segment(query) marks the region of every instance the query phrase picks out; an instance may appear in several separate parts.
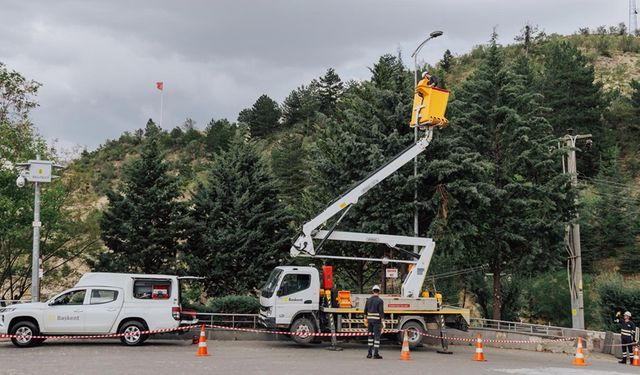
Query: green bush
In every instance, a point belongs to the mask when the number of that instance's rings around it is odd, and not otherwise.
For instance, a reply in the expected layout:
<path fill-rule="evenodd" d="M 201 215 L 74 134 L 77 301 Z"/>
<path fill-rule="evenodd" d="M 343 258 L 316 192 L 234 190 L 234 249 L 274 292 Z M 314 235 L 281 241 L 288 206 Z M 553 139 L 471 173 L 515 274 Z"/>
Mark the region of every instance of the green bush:
<path fill-rule="evenodd" d="M 633 316 L 640 314 L 640 283 L 637 282 L 625 281 L 621 275 L 617 274 L 605 274 L 598 279 L 596 289 L 599 295 L 598 304 L 598 314 L 601 325 L 605 330 L 617 331 L 618 327 L 613 321 L 616 312 L 630 311 Z"/>
<path fill-rule="evenodd" d="M 232 313 L 251 314 L 258 313 L 260 307 L 259 298 L 252 296 L 246 296 L 232 295 L 213 299 L 210 305 L 212 312 L 221 313 Z"/>
<path fill-rule="evenodd" d="M 223 297 L 215 298 L 206 305 L 199 303 L 185 303 L 185 307 L 193 309 L 199 312 L 212 313 L 246 314 L 255 314 L 259 312 L 260 304 L 258 298 L 253 296 L 239 295 L 232 295 Z"/>
<path fill-rule="evenodd" d="M 571 327 L 572 323 L 571 310 L 571 301 L 566 270 L 558 270 L 530 278 L 527 282 L 522 282 L 522 298 L 526 301 L 519 315 L 532 323 L 543 324 L 547 324 L 564 327 Z M 593 294 L 591 289 L 592 281 L 590 275 L 583 275 L 583 284 L 584 286 L 583 295 L 585 310 L 585 323 L 587 327 L 593 327 L 595 311 L 593 301 Z"/>

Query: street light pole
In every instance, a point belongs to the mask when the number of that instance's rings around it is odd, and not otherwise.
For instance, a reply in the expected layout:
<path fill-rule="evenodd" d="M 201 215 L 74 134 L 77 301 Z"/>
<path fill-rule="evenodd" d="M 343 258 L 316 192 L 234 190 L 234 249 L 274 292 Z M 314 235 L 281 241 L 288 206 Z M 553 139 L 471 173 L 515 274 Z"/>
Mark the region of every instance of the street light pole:
<path fill-rule="evenodd" d="M 40 217 L 40 203 L 41 187 L 40 182 L 35 182 L 34 217 L 33 224 L 33 237 L 32 260 L 32 302 L 39 302 L 40 298 L 40 230 L 41 226 Z"/>
<path fill-rule="evenodd" d="M 41 191 L 42 183 L 50 182 L 57 177 L 52 174 L 53 168 L 62 168 L 62 166 L 57 165 L 50 161 L 41 160 L 38 154 L 35 160 L 30 160 L 26 163 L 20 163 L 16 165 L 20 171 L 19 175 L 16 181 L 17 187 L 23 187 L 27 181 L 35 184 L 34 203 L 34 217 L 32 225 L 33 229 L 32 262 L 32 291 L 31 296 L 32 302 L 39 302 L 40 298 L 40 281 L 41 273 L 40 250 L 40 229 L 42 225 L 40 219 Z"/>
<path fill-rule="evenodd" d="M 414 179 L 415 183 L 414 190 L 414 202 L 415 206 L 414 219 L 414 236 L 418 237 L 419 233 L 418 210 L 418 184 L 417 177 L 418 161 L 417 156 L 414 159 Z M 426 43 L 430 40 L 440 36 L 444 33 L 441 31 L 433 31 L 428 38 L 421 42 L 411 56 L 414 58 L 414 88 L 417 87 L 418 81 L 418 65 L 417 60 L 419 52 Z M 417 125 L 414 129 L 414 143 L 417 143 L 418 137 L 418 129 Z M 418 252 L 418 246 L 414 246 L 414 252 Z"/>

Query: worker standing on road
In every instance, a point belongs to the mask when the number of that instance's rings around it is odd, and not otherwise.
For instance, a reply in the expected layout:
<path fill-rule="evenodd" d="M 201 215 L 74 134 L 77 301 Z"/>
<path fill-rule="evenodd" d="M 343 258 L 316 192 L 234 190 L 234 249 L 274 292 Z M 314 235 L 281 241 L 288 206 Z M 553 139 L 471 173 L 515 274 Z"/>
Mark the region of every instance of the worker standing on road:
<path fill-rule="evenodd" d="M 383 300 L 379 297 L 380 289 L 379 285 L 374 285 L 372 289 L 372 296 L 367 299 L 364 310 L 365 319 L 368 329 L 369 336 L 368 337 L 368 353 L 367 358 L 383 359 L 379 354 L 380 340 L 382 331 L 384 328 L 384 305 Z"/>
<path fill-rule="evenodd" d="M 628 311 L 624 313 L 624 317 L 622 321 L 620 321 L 620 316 L 621 312 L 617 311 L 615 322 L 620 325 L 621 333 L 622 351 L 623 349 L 622 359 L 618 362 L 625 365 L 628 357 L 631 364 L 632 362 L 633 348 L 634 338 L 636 327 L 635 323 L 631 319 L 631 313 Z"/>

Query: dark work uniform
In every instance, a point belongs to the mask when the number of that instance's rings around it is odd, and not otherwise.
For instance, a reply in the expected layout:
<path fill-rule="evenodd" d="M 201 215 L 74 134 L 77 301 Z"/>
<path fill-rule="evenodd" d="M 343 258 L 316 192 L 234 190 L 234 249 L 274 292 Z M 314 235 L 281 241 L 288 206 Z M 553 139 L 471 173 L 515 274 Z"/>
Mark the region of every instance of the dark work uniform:
<path fill-rule="evenodd" d="M 631 320 L 625 321 L 621 318 L 614 321 L 620 325 L 621 333 L 621 338 L 623 354 L 622 355 L 621 363 L 626 363 L 626 359 L 629 358 L 631 362 L 633 354 L 633 346 L 636 327 L 635 323 Z"/>
<path fill-rule="evenodd" d="M 378 296 L 374 295 L 367 299 L 364 310 L 365 317 L 368 323 L 368 332 L 374 334 L 368 336 L 368 354 L 372 355 L 372 350 L 377 357 L 379 354 L 380 340 L 382 328 L 382 322 L 384 319 L 384 307 L 383 300 Z"/>

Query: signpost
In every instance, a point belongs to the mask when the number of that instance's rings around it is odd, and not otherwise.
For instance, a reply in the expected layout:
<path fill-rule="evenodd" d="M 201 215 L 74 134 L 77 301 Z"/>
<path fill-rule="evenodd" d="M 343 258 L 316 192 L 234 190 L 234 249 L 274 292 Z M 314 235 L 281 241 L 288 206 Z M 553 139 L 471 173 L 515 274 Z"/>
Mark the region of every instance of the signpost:
<path fill-rule="evenodd" d="M 398 269 L 396 268 L 386 268 L 386 278 L 393 279 L 397 279 L 398 277 Z"/>

